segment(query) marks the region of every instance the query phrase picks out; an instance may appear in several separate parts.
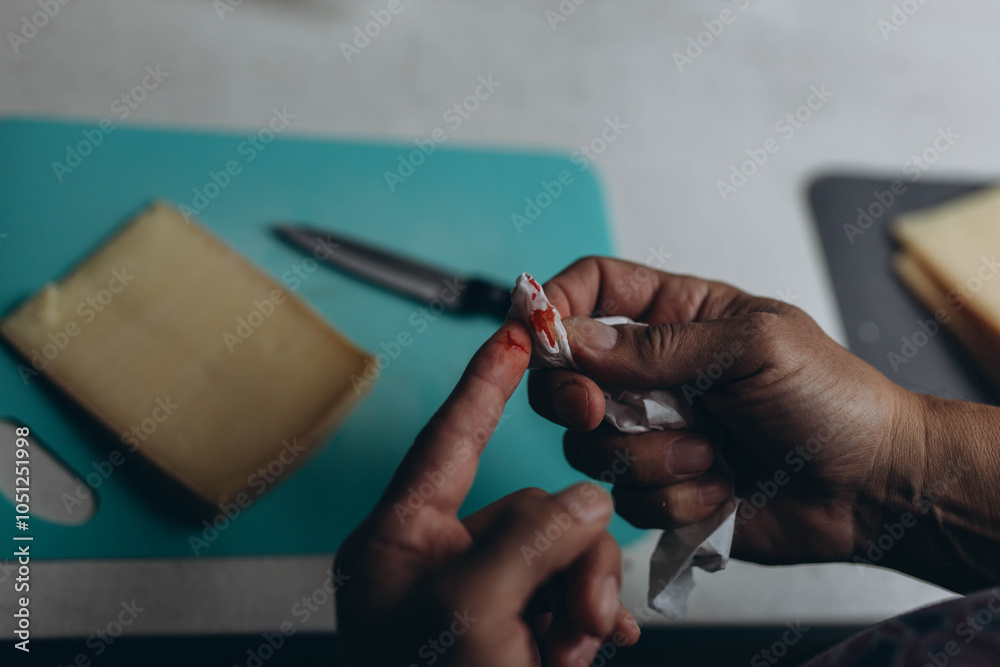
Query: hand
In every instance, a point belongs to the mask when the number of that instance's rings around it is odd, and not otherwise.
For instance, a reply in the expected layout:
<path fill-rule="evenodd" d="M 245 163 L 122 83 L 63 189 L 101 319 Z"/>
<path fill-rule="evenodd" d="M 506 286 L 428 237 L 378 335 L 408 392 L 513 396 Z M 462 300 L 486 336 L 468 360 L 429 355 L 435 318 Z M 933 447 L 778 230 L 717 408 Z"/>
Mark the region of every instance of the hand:
<path fill-rule="evenodd" d="M 566 370 L 533 371 L 529 381 L 530 402 L 541 415 L 570 428 L 564 439 L 565 454 L 573 467 L 598 479 L 609 470 L 616 471 L 613 493 L 618 513 L 639 528 L 674 528 L 704 519 L 730 496 L 730 480 L 719 473 L 715 452 L 721 452 L 734 472 L 735 493 L 743 499 L 733 543 L 734 557 L 768 564 L 848 560 L 870 534 L 858 516 L 862 497 L 882 497 L 876 486 L 886 480 L 881 473 L 901 457 L 912 458 L 906 446 L 918 442 L 921 420 L 918 400 L 830 339 L 804 312 L 783 302 L 748 295 L 729 285 L 654 271 L 640 265 L 607 258 L 590 258 L 578 261 L 543 286 L 548 296 L 564 319 L 574 357 L 584 374 Z M 594 379 L 608 386 L 676 388 L 693 404 L 695 429 L 624 435 L 601 423 L 605 400 Z M 608 327 L 585 316 L 620 315 L 651 324 Z M 622 473 L 622 460 L 632 462 Z"/>
<path fill-rule="evenodd" d="M 344 583 L 337 593 L 337 614 L 341 651 L 345 665 L 464 665 L 516 667 L 541 664 L 543 654 L 550 666 L 588 666 L 603 641 L 610 637 L 623 646 L 637 641 L 639 629 L 617 598 L 621 577 L 621 553 L 615 541 L 605 530 L 612 510 L 608 494 L 593 484 L 576 485 L 554 496 L 534 488 L 512 494 L 460 521 L 457 514 L 473 483 L 480 456 L 508 400 L 527 368 L 531 343 L 528 331 L 518 323 L 507 323 L 477 352 L 451 396 L 418 436 L 374 510 L 343 544 L 336 559 L 336 570 Z"/>

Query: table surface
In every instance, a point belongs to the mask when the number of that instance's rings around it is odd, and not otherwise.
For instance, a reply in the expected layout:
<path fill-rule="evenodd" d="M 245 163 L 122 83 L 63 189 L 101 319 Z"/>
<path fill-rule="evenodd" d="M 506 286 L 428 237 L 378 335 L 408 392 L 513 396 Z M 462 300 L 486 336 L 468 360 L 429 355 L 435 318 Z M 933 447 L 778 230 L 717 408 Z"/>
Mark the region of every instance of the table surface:
<path fill-rule="evenodd" d="M 142 82 L 147 66 L 170 74 L 132 110 L 125 122 L 255 131 L 278 107 L 295 115 L 293 131 L 302 135 L 407 141 L 428 136 L 451 106 L 473 93 L 480 75 L 500 82 L 495 92 L 448 135 L 451 143 L 572 150 L 597 138 L 608 119 L 618 119 L 624 130 L 595 160 L 605 183 L 622 255 L 641 262 L 655 252 L 671 253 L 667 269 L 726 280 L 752 292 L 787 299 L 809 312 L 830 335 L 844 341 L 805 197 L 809 179 L 832 170 L 895 174 L 932 144 L 940 129 L 951 128 L 960 138 L 926 170 L 935 177 L 991 178 L 1000 154 L 1000 134 L 991 131 L 1000 94 L 993 82 L 998 55 L 994 37 L 1000 6 L 973 0 L 927 3 L 894 25 L 891 0 L 806 3 L 790 0 L 674 1 L 589 0 L 562 18 L 557 0 L 471 3 L 454 0 L 402 1 L 403 10 L 348 62 L 341 46 L 387 2 L 229 0 L 233 11 L 218 12 L 224 0 L 91 0 L 67 4 L 16 51 L 8 35 L 39 9 L 38 0 L 8 0 L 0 5 L 4 42 L 0 49 L 0 113 L 98 119 L 115 116 L 114 101 Z M 317 632 L 334 628 L 332 604 L 324 605 L 305 622 L 292 611 L 297 600 L 321 587 L 329 557 L 34 563 L 32 597 L 35 636 L 90 635 L 132 598 L 147 609 L 129 633 L 254 632 L 275 629 L 285 619 Z M 886 571 L 843 565 L 766 568 L 736 562 L 722 574 L 699 574 L 686 623 L 856 623 L 877 620 L 948 595 L 944 591 Z M 629 607 L 642 605 L 651 539 L 627 553 L 625 595 Z M 724 201 L 717 184 L 773 137 L 777 152 Z M 800 111 L 814 89 L 833 93 L 813 98 L 814 111 Z M 808 121 L 777 124 L 798 110 Z M 11 595 L 0 597 L 6 619 Z"/>

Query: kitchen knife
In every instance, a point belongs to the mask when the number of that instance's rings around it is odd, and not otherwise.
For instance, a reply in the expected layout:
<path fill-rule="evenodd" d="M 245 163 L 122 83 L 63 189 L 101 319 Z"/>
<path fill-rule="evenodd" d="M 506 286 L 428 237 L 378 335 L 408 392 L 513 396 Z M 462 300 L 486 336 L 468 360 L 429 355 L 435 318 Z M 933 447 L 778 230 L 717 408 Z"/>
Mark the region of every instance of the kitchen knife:
<path fill-rule="evenodd" d="M 442 270 L 330 232 L 293 224 L 275 227 L 276 233 L 287 242 L 321 262 L 356 277 L 403 295 L 421 303 L 434 305 L 446 311 L 458 314 L 486 314 L 503 320 L 510 306 L 510 289 L 484 279 L 460 277 Z"/>

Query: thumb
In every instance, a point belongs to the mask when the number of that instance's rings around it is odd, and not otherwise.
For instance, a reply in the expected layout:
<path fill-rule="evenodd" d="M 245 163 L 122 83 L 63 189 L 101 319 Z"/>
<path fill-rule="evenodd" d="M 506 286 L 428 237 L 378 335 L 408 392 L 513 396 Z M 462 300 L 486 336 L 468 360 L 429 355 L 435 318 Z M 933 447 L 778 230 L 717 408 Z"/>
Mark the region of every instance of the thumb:
<path fill-rule="evenodd" d="M 724 383 L 752 375 L 774 363 L 776 354 L 775 330 L 780 324 L 780 315 L 767 312 L 752 312 L 737 316 L 710 321 L 653 325 L 633 324 L 608 325 L 587 317 L 571 317 L 563 320 L 573 357 L 580 371 L 602 384 L 626 388 L 681 386 L 707 376 L 710 381 Z"/>

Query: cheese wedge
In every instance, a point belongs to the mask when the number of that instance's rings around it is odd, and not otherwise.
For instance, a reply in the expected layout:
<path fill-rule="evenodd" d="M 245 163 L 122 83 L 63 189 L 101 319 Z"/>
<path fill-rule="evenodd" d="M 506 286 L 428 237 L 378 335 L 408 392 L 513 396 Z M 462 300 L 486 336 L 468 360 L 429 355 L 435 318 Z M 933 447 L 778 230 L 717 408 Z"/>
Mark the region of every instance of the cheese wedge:
<path fill-rule="evenodd" d="M 996 387 L 1000 388 L 1000 332 L 992 332 L 982 327 L 962 309 L 956 309 L 956 303 L 949 303 L 946 291 L 930 277 L 913 257 L 901 251 L 894 258 L 894 270 L 899 277 L 923 304 L 930 311 L 951 330 L 966 349 L 976 360 L 985 374 Z"/>
<path fill-rule="evenodd" d="M 942 313 L 942 319 L 981 364 L 985 373 L 1000 388 L 1000 239 L 1000 188 L 989 188 L 936 207 L 902 215 L 894 221 L 891 231 L 903 248 L 894 261 L 895 271 L 916 296 L 931 310 Z"/>
<path fill-rule="evenodd" d="M 936 207 L 902 215 L 896 219 L 892 227 L 893 235 L 929 276 L 955 301 L 962 300 L 976 321 L 1000 332 L 1000 199 L 1000 188 L 991 188 Z"/>
<path fill-rule="evenodd" d="M 104 424 L 122 445 L 148 461 L 209 508 L 245 494 L 252 500 L 304 461 L 331 432 L 362 395 L 350 379 L 363 374 L 371 359 L 287 290 L 173 208 L 157 203 L 140 215 L 56 285 L 49 284 L 0 323 L 0 334 L 26 357 L 19 370 L 30 377 L 40 371 Z"/>

